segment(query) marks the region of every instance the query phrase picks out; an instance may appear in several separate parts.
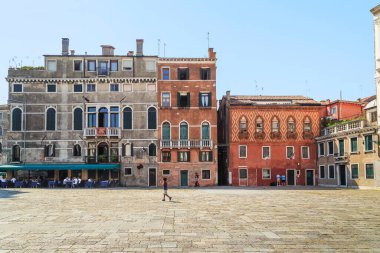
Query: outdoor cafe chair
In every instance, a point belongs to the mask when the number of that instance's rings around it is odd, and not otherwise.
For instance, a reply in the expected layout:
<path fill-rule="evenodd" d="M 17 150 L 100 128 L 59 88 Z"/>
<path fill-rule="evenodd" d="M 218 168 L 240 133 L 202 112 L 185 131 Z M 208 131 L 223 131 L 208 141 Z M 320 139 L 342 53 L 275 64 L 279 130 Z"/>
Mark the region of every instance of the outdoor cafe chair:
<path fill-rule="evenodd" d="M 48 181 L 48 187 L 51 188 L 55 188 L 56 184 L 55 186 L 55 181 Z"/>
<path fill-rule="evenodd" d="M 14 187 L 17 188 L 21 188 L 22 187 L 24 182 L 22 181 L 16 181 Z"/>
<path fill-rule="evenodd" d="M 3 188 L 7 188 L 8 186 L 8 182 L 1 182 L 1 187 Z"/>
<path fill-rule="evenodd" d="M 37 188 L 38 186 L 38 182 L 36 182 L 32 181 L 31 184 L 31 188 Z"/>
<path fill-rule="evenodd" d="M 101 181 L 100 183 L 100 187 L 105 188 L 109 186 L 109 181 Z"/>

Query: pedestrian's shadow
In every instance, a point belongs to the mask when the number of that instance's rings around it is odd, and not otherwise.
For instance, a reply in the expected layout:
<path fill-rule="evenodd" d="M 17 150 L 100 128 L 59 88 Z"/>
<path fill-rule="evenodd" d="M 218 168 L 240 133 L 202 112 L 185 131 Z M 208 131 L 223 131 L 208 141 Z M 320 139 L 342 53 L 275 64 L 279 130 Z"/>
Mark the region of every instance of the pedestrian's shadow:
<path fill-rule="evenodd" d="M 174 203 L 183 203 L 179 201 L 171 200 L 173 201 L 167 201 L 165 202 Z"/>

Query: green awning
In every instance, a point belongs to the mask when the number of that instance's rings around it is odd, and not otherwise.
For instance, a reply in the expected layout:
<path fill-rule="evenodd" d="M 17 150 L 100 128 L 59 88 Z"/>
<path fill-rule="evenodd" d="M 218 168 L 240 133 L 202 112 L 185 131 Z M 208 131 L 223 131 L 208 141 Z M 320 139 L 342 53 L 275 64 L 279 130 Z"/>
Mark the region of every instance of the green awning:
<path fill-rule="evenodd" d="M 10 164 L 6 165 L 1 165 L 0 167 L 0 171 L 11 170 L 95 170 L 114 169 L 118 169 L 120 168 L 120 164 Z"/>

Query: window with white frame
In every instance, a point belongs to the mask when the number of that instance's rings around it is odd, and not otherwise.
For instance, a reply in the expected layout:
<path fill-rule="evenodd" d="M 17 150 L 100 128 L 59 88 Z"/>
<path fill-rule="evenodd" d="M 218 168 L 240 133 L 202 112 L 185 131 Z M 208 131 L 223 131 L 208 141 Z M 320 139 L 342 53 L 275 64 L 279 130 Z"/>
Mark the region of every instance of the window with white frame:
<path fill-rule="evenodd" d="M 114 72 L 118 71 L 118 60 L 110 60 L 110 71 Z"/>
<path fill-rule="evenodd" d="M 239 178 L 242 179 L 247 179 L 248 173 L 246 168 L 240 168 L 239 171 Z"/>
<path fill-rule="evenodd" d="M 359 179 L 359 165 L 357 164 L 351 164 L 351 179 Z"/>
<path fill-rule="evenodd" d="M 166 108 L 170 107 L 170 92 L 162 92 L 162 101 L 161 106 Z"/>
<path fill-rule="evenodd" d="M 19 92 L 23 92 L 23 88 L 22 84 L 13 84 L 13 92 L 18 93 Z"/>
<path fill-rule="evenodd" d="M 132 174 L 132 168 L 128 167 L 124 168 L 125 172 L 125 176 L 131 176 Z"/>
<path fill-rule="evenodd" d="M 125 59 L 122 61 L 123 71 L 132 71 L 133 69 L 133 60 L 131 59 Z"/>
<path fill-rule="evenodd" d="M 163 171 L 163 175 L 170 175 L 170 170 L 168 169 L 164 169 Z"/>
<path fill-rule="evenodd" d="M 366 135 L 365 137 L 364 135 L 365 142 L 364 140 L 365 148 L 365 152 L 372 151 L 373 151 L 373 139 L 372 135 Z"/>
<path fill-rule="evenodd" d="M 320 165 L 319 168 L 319 177 L 320 179 L 324 179 L 325 177 L 325 166 L 324 165 Z"/>
<path fill-rule="evenodd" d="M 239 148 L 239 158 L 247 158 L 247 146 L 245 145 L 240 145 Z"/>
<path fill-rule="evenodd" d="M 56 84 L 47 84 L 47 92 L 50 92 L 55 93 L 56 91 Z"/>
<path fill-rule="evenodd" d="M 94 84 L 87 84 L 87 92 L 96 92 L 96 85 Z"/>
<path fill-rule="evenodd" d="M 319 143 L 318 144 L 318 155 L 320 156 L 324 156 L 325 155 L 324 144 L 323 142 Z"/>
<path fill-rule="evenodd" d="M 113 92 L 118 92 L 119 90 L 119 84 L 111 83 L 110 86 L 110 91 Z"/>
<path fill-rule="evenodd" d="M 269 146 L 266 146 L 262 147 L 262 158 L 265 159 L 269 159 L 270 157 L 270 148 Z"/>
<path fill-rule="evenodd" d="M 329 141 L 328 143 L 327 141 L 328 149 L 328 155 L 333 155 L 334 153 L 334 142 L 333 141 Z"/>
<path fill-rule="evenodd" d="M 294 159 L 295 154 L 294 151 L 294 147 L 292 146 L 287 146 L 286 149 L 286 158 L 289 159 Z"/>
<path fill-rule="evenodd" d="M 374 179 L 374 168 L 373 164 L 367 164 L 365 165 L 366 179 Z"/>
<path fill-rule="evenodd" d="M 271 179 L 271 169 L 265 168 L 263 169 L 262 170 L 262 179 Z"/>
<path fill-rule="evenodd" d="M 156 70 L 156 62 L 154 61 L 146 61 L 146 71 L 149 72 L 155 72 Z"/>
<path fill-rule="evenodd" d="M 354 137 L 350 138 L 350 152 L 353 153 L 357 153 L 358 151 L 358 139 L 357 137 Z"/>
<path fill-rule="evenodd" d="M 74 92 L 77 93 L 78 92 L 79 93 L 83 92 L 83 85 L 81 84 L 74 84 Z"/>
<path fill-rule="evenodd" d="M 309 147 L 307 146 L 302 146 L 301 150 L 302 154 L 302 159 L 309 159 L 310 157 L 309 151 Z"/>
<path fill-rule="evenodd" d="M 210 170 L 202 170 L 202 179 L 206 179 L 207 180 L 211 178 L 211 175 Z"/>
<path fill-rule="evenodd" d="M 55 60 L 47 60 L 47 70 L 53 72 L 57 71 L 57 61 Z"/>
<path fill-rule="evenodd" d="M 88 60 L 87 65 L 87 70 L 91 72 L 97 71 L 96 70 L 96 60 Z"/>
<path fill-rule="evenodd" d="M 334 179 L 335 177 L 335 165 L 329 165 L 328 168 L 328 175 L 329 179 Z"/>

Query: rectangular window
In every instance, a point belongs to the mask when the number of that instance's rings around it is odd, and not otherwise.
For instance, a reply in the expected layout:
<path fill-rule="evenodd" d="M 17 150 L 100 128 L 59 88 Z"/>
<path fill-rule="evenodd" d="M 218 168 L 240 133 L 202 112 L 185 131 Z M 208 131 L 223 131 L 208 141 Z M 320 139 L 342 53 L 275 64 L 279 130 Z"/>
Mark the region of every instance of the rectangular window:
<path fill-rule="evenodd" d="M 22 84 L 13 84 L 13 92 L 23 92 L 23 88 Z"/>
<path fill-rule="evenodd" d="M 358 164 L 351 164 L 351 179 L 358 179 L 359 177 L 359 171 Z"/>
<path fill-rule="evenodd" d="M 322 142 L 323 143 L 319 143 L 318 146 L 318 152 L 319 156 L 324 156 L 325 154 L 324 147 L 324 143 Z"/>
<path fill-rule="evenodd" d="M 189 80 L 189 69 L 187 68 L 178 68 L 178 80 Z"/>
<path fill-rule="evenodd" d="M 365 150 L 366 152 L 371 151 L 373 151 L 373 144 L 372 135 L 367 135 L 363 138 L 365 138 Z"/>
<path fill-rule="evenodd" d="M 294 159 L 295 154 L 294 151 L 294 147 L 292 146 L 287 146 L 286 149 L 286 158 L 289 159 Z"/>
<path fill-rule="evenodd" d="M 190 151 L 178 151 L 178 162 L 190 162 Z"/>
<path fill-rule="evenodd" d="M 89 128 L 94 127 L 96 127 L 96 107 L 88 107 L 87 112 L 88 116 L 86 117 L 88 117 L 87 122 Z"/>
<path fill-rule="evenodd" d="M 118 92 L 119 90 L 119 84 L 110 84 L 110 91 L 113 92 Z"/>
<path fill-rule="evenodd" d="M 334 153 L 334 145 L 333 141 L 329 141 L 328 144 L 328 155 L 333 155 Z"/>
<path fill-rule="evenodd" d="M 125 176 L 131 176 L 132 174 L 132 168 L 131 168 L 127 167 L 129 168 L 124 168 L 125 170 Z"/>
<path fill-rule="evenodd" d="M 95 92 L 96 90 L 96 85 L 94 84 L 87 84 L 87 92 Z"/>
<path fill-rule="evenodd" d="M 329 179 L 334 179 L 335 177 L 335 166 L 333 165 L 329 165 L 328 168 L 329 168 L 328 173 L 329 171 Z"/>
<path fill-rule="evenodd" d="M 83 90 L 83 85 L 81 84 L 74 84 L 74 92 L 82 92 Z"/>
<path fill-rule="evenodd" d="M 262 169 L 262 179 L 271 179 L 271 170 L 269 169 Z"/>
<path fill-rule="evenodd" d="M 91 72 L 92 70 L 92 72 L 96 71 L 96 61 L 94 60 L 88 60 L 87 65 L 88 63 L 87 70 Z"/>
<path fill-rule="evenodd" d="M 129 157 L 133 156 L 133 143 L 124 143 L 126 144 L 122 144 L 122 156 L 125 156 Z"/>
<path fill-rule="evenodd" d="M 309 153 L 309 147 L 307 146 L 302 146 L 302 159 L 308 159 L 310 158 Z"/>
<path fill-rule="evenodd" d="M 118 128 L 119 126 L 119 107 L 115 106 L 111 106 L 110 111 L 110 127 Z"/>
<path fill-rule="evenodd" d="M 74 71 L 82 71 L 82 60 L 74 60 Z"/>
<path fill-rule="evenodd" d="M 163 175 L 170 175 L 170 170 L 163 170 Z"/>
<path fill-rule="evenodd" d="M 242 179 L 247 179 L 247 169 L 239 169 L 239 178 Z"/>
<path fill-rule="evenodd" d="M 357 137 L 354 137 L 350 138 L 350 148 L 351 148 L 350 152 L 353 153 L 357 153 L 358 151 L 358 139 Z"/>
<path fill-rule="evenodd" d="M 146 71 L 149 72 L 155 72 L 156 70 L 156 62 L 154 61 L 149 60 L 151 61 L 146 61 Z"/>
<path fill-rule="evenodd" d="M 265 159 L 269 159 L 270 157 L 270 148 L 269 146 L 266 146 L 262 147 L 262 158 Z"/>
<path fill-rule="evenodd" d="M 178 99 L 177 97 L 177 106 L 181 108 L 190 107 L 190 93 L 188 92 L 178 92 L 177 95 Z"/>
<path fill-rule="evenodd" d="M 339 142 L 339 156 L 344 156 L 345 150 L 344 143 L 344 139 L 340 139 Z"/>
<path fill-rule="evenodd" d="M 247 158 L 247 146 L 245 145 L 240 145 L 239 148 L 239 158 Z"/>
<path fill-rule="evenodd" d="M 324 165 L 320 165 L 319 168 L 319 177 L 320 179 L 324 179 L 325 177 L 325 166 Z"/>
<path fill-rule="evenodd" d="M 54 84 L 48 84 L 47 87 L 47 92 L 54 92 L 52 93 L 56 92 L 56 85 Z"/>
<path fill-rule="evenodd" d="M 168 68 L 162 68 L 162 79 L 165 80 L 170 80 L 170 69 Z"/>
<path fill-rule="evenodd" d="M 373 164 L 367 164 L 365 165 L 366 169 L 366 179 L 374 179 L 374 169 Z"/>
<path fill-rule="evenodd" d="M 331 110 L 331 115 L 332 115 L 336 114 L 337 108 L 338 107 L 332 107 Z"/>
<path fill-rule="evenodd" d="M 133 60 L 131 59 L 126 59 L 122 61 L 123 69 L 123 71 L 132 71 L 133 69 Z"/>
<path fill-rule="evenodd" d="M 118 60 L 110 60 L 110 71 L 116 72 L 117 70 L 118 72 Z"/>
<path fill-rule="evenodd" d="M 57 71 L 57 61 L 55 60 L 47 60 L 47 70 L 53 72 Z"/>
<path fill-rule="evenodd" d="M 200 154 L 199 152 L 200 156 L 199 161 L 202 162 L 212 162 L 213 160 L 213 158 L 212 151 L 200 151 Z"/>
<path fill-rule="evenodd" d="M 201 68 L 200 71 L 200 80 L 208 80 L 212 79 L 210 77 L 210 68 Z"/>
<path fill-rule="evenodd" d="M 162 151 L 162 162 L 170 162 L 171 160 L 171 151 Z"/>
<path fill-rule="evenodd" d="M 211 93 L 199 93 L 199 107 L 211 107 Z"/>
<path fill-rule="evenodd" d="M 206 179 L 207 180 L 211 178 L 211 175 L 210 170 L 202 170 L 202 179 Z"/>
<path fill-rule="evenodd" d="M 170 107 L 170 92 L 163 92 L 162 95 L 162 100 L 161 105 L 162 107 L 166 107 L 166 108 Z"/>
<path fill-rule="evenodd" d="M 373 112 L 371 112 L 370 115 L 370 121 L 372 122 L 376 122 L 377 120 L 377 111 Z"/>

